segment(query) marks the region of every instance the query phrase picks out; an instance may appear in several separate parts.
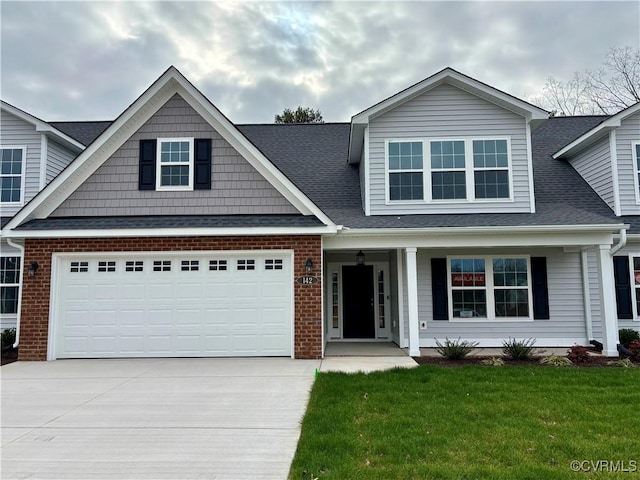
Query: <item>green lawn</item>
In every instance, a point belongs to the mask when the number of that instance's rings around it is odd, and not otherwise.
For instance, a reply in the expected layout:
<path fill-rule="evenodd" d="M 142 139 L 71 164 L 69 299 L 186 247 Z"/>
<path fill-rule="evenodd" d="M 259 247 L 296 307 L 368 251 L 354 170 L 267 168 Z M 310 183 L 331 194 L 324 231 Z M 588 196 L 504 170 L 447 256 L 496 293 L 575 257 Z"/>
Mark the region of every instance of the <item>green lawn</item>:
<path fill-rule="evenodd" d="M 536 366 L 470 366 L 455 368 L 424 365 L 413 369 L 350 375 L 333 373 L 319 375 L 312 390 L 310 402 L 302 424 L 302 434 L 289 476 L 290 480 L 329 479 L 453 479 L 563 479 L 580 478 L 625 479 L 640 478 L 640 368 L 560 368 Z M 614 472 L 610 462 L 607 468 L 601 463 L 600 472 L 572 472 L 570 463 L 574 460 L 620 462 L 616 467 L 631 470 L 637 463 L 637 472 Z"/>

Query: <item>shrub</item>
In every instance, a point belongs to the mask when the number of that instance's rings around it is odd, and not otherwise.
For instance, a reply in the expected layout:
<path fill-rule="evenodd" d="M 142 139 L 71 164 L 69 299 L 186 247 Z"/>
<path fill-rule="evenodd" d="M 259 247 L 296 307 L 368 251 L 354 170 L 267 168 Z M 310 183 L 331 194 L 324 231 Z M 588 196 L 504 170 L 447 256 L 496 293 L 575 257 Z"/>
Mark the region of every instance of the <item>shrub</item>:
<path fill-rule="evenodd" d="M 478 342 L 463 341 L 458 338 L 458 340 L 450 340 L 446 337 L 444 343 L 440 343 L 437 338 L 435 339 L 437 347 L 436 350 L 439 354 L 450 360 L 458 360 L 463 358 L 476 349 Z"/>
<path fill-rule="evenodd" d="M 559 356 L 552 354 L 541 359 L 540 362 L 542 364 L 556 367 L 569 366 L 573 365 L 572 361 L 568 358 Z"/>
<path fill-rule="evenodd" d="M 619 338 L 620 344 L 622 344 L 625 348 L 629 349 L 630 344 L 634 341 L 640 341 L 640 333 L 637 331 L 629 328 L 619 329 Z"/>
<path fill-rule="evenodd" d="M 608 362 L 607 364 L 612 366 L 624 368 L 631 368 L 635 367 L 634 363 L 628 358 L 624 358 L 626 359 L 621 359 L 614 361 Z"/>
<path fill-rule="evenodd" d="M 1 344 L 3 348 L 12 346 L 15 342 L 16 336 L 16 331 L 15 327 L 10 329 L 6 329 L 2 332 L 1 337 Z"/>
<path fill-rule="evenodd" d="M 567 357 L 571 362 L 576 363 L 585 363 L 590 360 L 590 356 L 589 351 L 584 347 L 576 344 L 567 350 Z"/>
<path fill-rule="evenodd" d="M 486 359 L 485 359 L 480 362 L 482 365 L 491 366 L 503 366 L 505 362 L 502 358 L 496 357 L 491 357 Z"/>
<path fill-rule="evenodd" d="M 533 358 L 535 355 L 544 352 L 540 350 L 538 352 L 534 347 L 536 341 L 534 338 L 524 339 L 520 341 L 510 337 L 508 341 L 503 341 L 503 348 L 502 350 L 504 355 L 514 360 L 527 360 Z"/>
<path fill-rule="evenodd" d="M 628 348 L 628 349 L 630 353 L 630 359 L 637 362 L 640 362 L 640 340 L 636 340 L 631 342 Z"/>

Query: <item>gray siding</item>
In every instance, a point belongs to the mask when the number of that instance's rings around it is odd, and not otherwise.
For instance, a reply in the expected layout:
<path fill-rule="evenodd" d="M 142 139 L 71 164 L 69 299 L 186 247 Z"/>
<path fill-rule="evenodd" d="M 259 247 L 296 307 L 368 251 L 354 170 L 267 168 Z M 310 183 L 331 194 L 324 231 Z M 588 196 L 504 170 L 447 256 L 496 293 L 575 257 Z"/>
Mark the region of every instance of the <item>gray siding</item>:
<path fill-rule="evenodd" d="M 640 112 L 622 121 L 621 125 L 616 129 L 617 167 L 618 165 L 619 186 L 621 215 L 640 215 L 640 206 L 637 202 L 636 189 L 634 182 L 634 176 L 637 176 L 637 171 L 634 167 L 635 158 L 632 149 L 632 143 L 636 142 L 640 142 Z"/>
<path fill-rule="evenodd" d="M 369 147 L 371 214 L 454 213 L 468 213 L 530 212 L 530 194 L 525 118 L 452 86 L 446 84 L 437 87 L 372 120 L 369 125 L 370 135 Z M 385 205 L 385 140 L 405 138 L 470 138 L 475 137 L 508 137 L 511 141 L 512 174 L 514 202 L 481 202 L 457 204 L 426 203 L 397 205 Z"/>
<path fill-rule="evenodd" d="M 573 167 L 589 184 L 592 188 L 610 207 L 613 211 L 614 206 L 613 177 L 611 167 L 611 158 L 609 137 L 606 136 L 588 148 L 571 159 L 570 162 Z"/>
<path fill-rule="evenodd" d="M 23 179 L 25 182 L 23 204 L 27 203 L 39 190 L 40 168 L 41 134 L 35 131 L 35 126 L 3 110 L 0 113 L 0 144 L 21 147 L 26 147 L 26 164 Z M 2 205 L 2 217 L 14 215 L 21 207 L 21 205 Z"/>
<path fill-rule="evenodd" d="M 427 321 L 427 331 L 420 331 L 420 340 L 431 340 L 444 337 L 483 340 L 496 340 L 498 344 L 500 340 L 510 337 L 525 338 L 532 337 L 540 339 L 562 339 L 571 342 L 585 342 L 586 332 L 582 288 L 580 253 L 565 253 L 560 249 L 539 249 L 517 251 L 509 250 L 509 255 L 525 254 L 533 256 L 545 256 L 547 261 L 550 311 L 550 319 L 518 322 L 463 322 L 433 321 L 433 313 L 431 284 L 431 257 L 442 258 L 449 254 L 471 255 L 478 254 L 477 250 L 457 250 L 453 252 L 436 253 L 426 250 L 418 250 L 418 297 L 419 319 Z M 481 255 L 503 255 L 506 251 L 493 249 L 480 252 Z M 405 325 L 405 335 L 408 335 L 408 327 Z"/>
<path fill-rule="evenodd" d="M 59 207 L 54 212 L 51 216 L 167 215 L 178 215 L 197 214 L 206 215 L 229 214 L 276 214 L 299 213 L 296 209 L 203 119 L 179 95 L 175 95 L 130 138 L 82 185 Z M 139 140 L 162 137 L 179 137 L 212 138 L 212 190 L 180 191 L 138 191 L 138 176 Z"/>
<path fill-rule="evenodd" d="M 47 164 L 45 182 L 47 184 L 61 172 L 77 155 L 66 148 L 48 138 L 47 147 L 48 145 L 47 154 Z"/>

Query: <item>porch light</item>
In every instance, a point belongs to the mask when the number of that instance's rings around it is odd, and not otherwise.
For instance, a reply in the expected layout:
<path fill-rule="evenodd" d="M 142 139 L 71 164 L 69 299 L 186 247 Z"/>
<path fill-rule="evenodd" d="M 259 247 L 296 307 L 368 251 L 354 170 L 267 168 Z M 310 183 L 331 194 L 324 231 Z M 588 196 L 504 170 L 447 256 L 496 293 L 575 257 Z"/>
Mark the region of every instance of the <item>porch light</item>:
<path fill-rule="evenodd" d="M 365 263 L 365 254 L 364 254 L 361 249 L 356 255 L 357 259 L 357 262 L 356 262 L 358 266 L 363 266 Z"/>
<path fill-rule="evenodd" d="M 27 273 L 28 271 L 28 276 L 31 277 L 35 276 L 35 274 L 39 267 L 39 264 L 36 262 L 32 262 L 28 268 Z"/>
<path fill-rule="evenodd" d="M 305 265 L 306 271 L 307 274 L 310 275 L 313 273 L 313 262 L 309 257 L 306 261 Z"/>

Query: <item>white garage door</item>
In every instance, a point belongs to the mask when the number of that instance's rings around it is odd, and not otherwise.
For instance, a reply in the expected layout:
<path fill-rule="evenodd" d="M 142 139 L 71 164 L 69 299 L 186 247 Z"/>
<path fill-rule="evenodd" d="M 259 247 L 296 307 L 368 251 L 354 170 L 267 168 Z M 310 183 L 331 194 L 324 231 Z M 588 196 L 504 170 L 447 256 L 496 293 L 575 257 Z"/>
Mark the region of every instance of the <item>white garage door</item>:
<path fill-rule="evenodd" d="M 220 252 L 136 254 L 97 254 L 57 256 L 54 291 L 53 358 L 67 358 L 206 356 L 292 356 L 293 294 L 292 253 L 287 251 L 267 252 L 244 251 L 227 253 Z"/>

